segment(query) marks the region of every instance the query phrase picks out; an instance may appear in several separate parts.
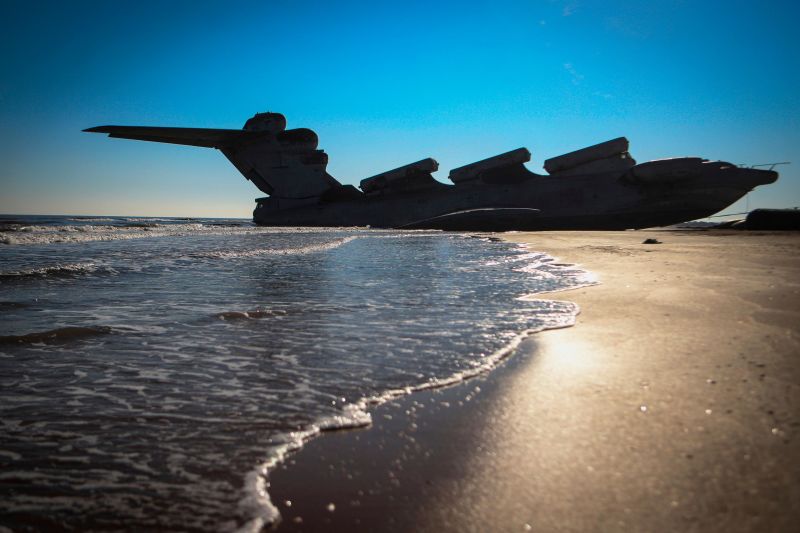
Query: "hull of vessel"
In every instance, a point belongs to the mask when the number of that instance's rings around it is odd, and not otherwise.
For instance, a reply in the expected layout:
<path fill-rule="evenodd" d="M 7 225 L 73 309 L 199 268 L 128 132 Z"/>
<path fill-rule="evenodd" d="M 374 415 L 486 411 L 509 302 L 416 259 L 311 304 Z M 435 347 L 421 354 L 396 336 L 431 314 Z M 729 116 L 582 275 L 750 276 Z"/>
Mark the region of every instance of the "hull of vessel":
<path fill-rule="evenodd" d="M 750 181 L 738 183 L 728 174 L 719 179 L 709 176 L 671 187 L 644 187 L 628 183 L 618 174 L 567 177 L 536 176 L 521 183 L 504 185 L 446 186 L 434 191 L 421 191 L 360 198 L 350 201 L 324 203 L 290 209 L 259 202 L 254 212 L 254 220 L 258 225 L 281 226 L 368 226 L 382 228 L 402 228 L 501 231 L 516 230 L 620 230 L 664 226 L 710 216 L 727 207 L 745 195 L 755 185 Z M 516 209 L 513 217 L 481 217 L 478 227 L 468 219 L 442 220 L 441 216 L 454 212 L 495 210 L 499 212 Z M 756 177 L 768 181 L 774 178 L 765 174 Z"/>

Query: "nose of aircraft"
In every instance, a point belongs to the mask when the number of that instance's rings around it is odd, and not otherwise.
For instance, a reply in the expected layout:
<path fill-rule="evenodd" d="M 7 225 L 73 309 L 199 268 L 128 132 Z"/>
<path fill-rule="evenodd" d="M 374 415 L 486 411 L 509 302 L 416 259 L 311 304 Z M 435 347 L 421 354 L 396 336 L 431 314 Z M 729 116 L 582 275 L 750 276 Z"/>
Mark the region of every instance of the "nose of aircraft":
<path fill-rule="evenodd" d="M 772 183 L 778 180 L 778 172 L 776 171 L 769 170 L 764 172 L 768 173 L 767 174 L 767 178 L 769 183 Z"/>
<path fill-rule="evenodd" d="M 748 184 L 751 188 L 760 185 L 769 184 L 775 182 L 778 178 L 778 172 L 772 170 L 768 170 L 748 168 L 739 168 L 737 173 L 739 180 Z"/>

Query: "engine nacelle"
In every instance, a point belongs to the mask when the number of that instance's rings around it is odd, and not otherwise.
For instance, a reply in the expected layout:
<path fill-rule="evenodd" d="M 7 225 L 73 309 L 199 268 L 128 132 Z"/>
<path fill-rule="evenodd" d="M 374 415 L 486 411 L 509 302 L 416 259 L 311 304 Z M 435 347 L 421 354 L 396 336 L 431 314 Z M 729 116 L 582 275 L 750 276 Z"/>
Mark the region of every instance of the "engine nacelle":
<path fill-rule="evenodd" d="M 450 170 L 449 179 L 455 184 L 462 183 L 480 178 L 485 174 L 498 169 L 505 169 L 512 166 L 521 165 L 531 160 L 531 154 L 525 147 L 507 152 L 473 163 Z"/>
<path fill-rule="evenodd" d="M 624 136 L 549 159 L 544 162 L 544 168 L 548 173 L 553 174 L 572 169 L 579 166 L 598 160 L 613 158 L 622 154 L 627 154 L 629 145 L 628 141 Z"/>
<path fill-rule="evenodd" d="M 366 193 L 374 193 L 382 191 L 393 191 L 410 190 L 435 186 L 437 182 L 432 178 L 431 173 L 438 170 L 438 162 L 430 157 L 365 179 L 360 182 L 360 188 Z"/>

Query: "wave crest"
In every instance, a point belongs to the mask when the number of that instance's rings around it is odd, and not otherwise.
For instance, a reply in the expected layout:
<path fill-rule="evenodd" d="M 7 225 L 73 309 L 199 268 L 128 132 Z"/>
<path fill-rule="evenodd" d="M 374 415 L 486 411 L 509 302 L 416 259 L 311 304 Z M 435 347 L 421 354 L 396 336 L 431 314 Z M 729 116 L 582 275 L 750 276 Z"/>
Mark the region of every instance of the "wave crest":
<path fill-rule="evenodd" d="M 10 271 L 0 272 L 0 280 L 10 280 L 24 278 L 72 277 L 82 275 L 97 273 L 117 274 L 117 271 L 110 267 L 89 262 L 83 263 L 75 263 L 59 264 L 35 268 L 30 268 Z"/>
<path fill-rule="evenodd" d="M 237 251 L 225 251 L 205 252 L 192 255 L 193 257 L 206 258 L 211 258 L 232 259 L 263 256 L 301 255 L 332 250 L 348 243 L 358 238 L 358 236 L 350 236 L 323 243 L 291 248 L 276 249 L 272 248 L 265 248 Z"/>
<path fill-rule="evenodd" d="M 261 310 L 239 311 L 226 311 L 215 314 L 214 316 L 220 319 L 224 320 L 259 319 L 274 316 L 285 315 L 286 311 L 278 309 L 273 310 Z"/>

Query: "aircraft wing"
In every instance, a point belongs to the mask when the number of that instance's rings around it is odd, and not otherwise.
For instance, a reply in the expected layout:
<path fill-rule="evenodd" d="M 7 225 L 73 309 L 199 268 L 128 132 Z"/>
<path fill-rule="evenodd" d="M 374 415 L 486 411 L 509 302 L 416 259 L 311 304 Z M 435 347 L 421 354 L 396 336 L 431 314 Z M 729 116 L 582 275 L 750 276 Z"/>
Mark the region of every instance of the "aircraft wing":
<path fill-rule="evenodd" d="M 255 131 L 224 129 L 192 128 L 162 127 L 132 126 L 121 126 L 109 125 L 85 129 L 84 132 L 106 133 L 111 137 L 157 142 L 216 148 L 223 148 L 258 138 L 270 134 L 265 131 Z"/>

